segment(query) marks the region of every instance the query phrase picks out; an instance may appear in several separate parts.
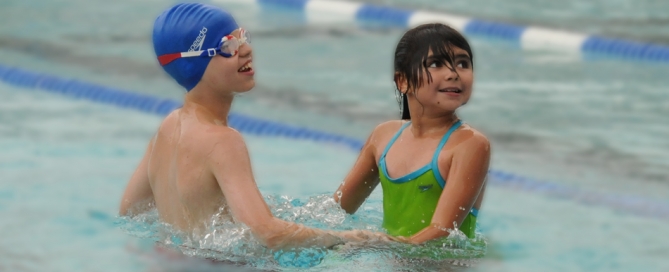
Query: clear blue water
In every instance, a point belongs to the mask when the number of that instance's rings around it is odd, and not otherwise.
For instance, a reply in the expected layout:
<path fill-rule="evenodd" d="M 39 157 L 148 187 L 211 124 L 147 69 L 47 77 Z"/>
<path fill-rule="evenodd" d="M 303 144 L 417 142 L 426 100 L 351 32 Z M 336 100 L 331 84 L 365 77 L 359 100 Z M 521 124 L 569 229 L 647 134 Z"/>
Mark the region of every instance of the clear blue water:
<path fill-rule="evenodd" d="M 493 168 L 598 193 L 636 196 L 668 205 L 669 185 L 669 104 L 666 93 L 668 65 L 601 59 L 584 61 L 577 57 L 550 52 L 518 50 L 507 44 L 473 38 L 476 78 L 474 98 L 460 113 L 467 122 L 485 132 L 493 142 Z M 146 144 L 161 118 L 0 84 L 0 214 L 4 219 L 0 224 L 0 271 L 145 271 L 157 266 L 164 270 L 191 268 L 221 270 L 221 266 L 191 260 L 167 259 L 145 245 L 154 239 L 120 227 L 115 216 L 119 197 Z M 263 11 L 241 4 L 230 5 L 239 22 L 253 32 L 258 88 L 236 101 L 235 111 L 364 139 L 377 122 L 396 117 L 397 107 L 392 87 L 390 67 L 393 48 L 402 31 L 390 29 L 363 29 L 348 25 L 305 25 L 295 12 Z M 609 205 L 590 205 L 503 186 L 489 187 L 479 224 L 488 242 L 488 256 L 474 268 L 484 271 L 664 271 L 668 270 L 669 239 L 662 233 L 669 225 L 667 219 L 638 216 Z M 0 5 L 0 63 L 176 99 L 180 98 L 183 92 L 165 76 L 153 60 L 149 29 L 156 15 L 173 1 L 3 1 Z M 430 8 L 486 19 L 541 25 L 655 41 L 666 39 L 666 2 L 654 1 L 617 1 L 626 9 L 604 0 L 583 4 L 571 0 L 560 6 L 548 1 L 506 1 L 478 0 L 475 5 L 459 1 L 406 1 L 379 1 L 375 2 L 413 8 Z M 335 147 L 282 139 L 247 137 L 259 185 L 265 196 L 290 196 L 306 203 L 309 198 L 333 192 L 357 155 Z M 361 267 L 383 269 L 383 258 L 367 252 L 340 267 L 326 261 L 314 270 L 348 270 Z M 378 193 L 366 206 L 370 214 L 355 224 L 373 227 L 380 210 Z M 430 266 L 409 263 L 407 267 Z"/>

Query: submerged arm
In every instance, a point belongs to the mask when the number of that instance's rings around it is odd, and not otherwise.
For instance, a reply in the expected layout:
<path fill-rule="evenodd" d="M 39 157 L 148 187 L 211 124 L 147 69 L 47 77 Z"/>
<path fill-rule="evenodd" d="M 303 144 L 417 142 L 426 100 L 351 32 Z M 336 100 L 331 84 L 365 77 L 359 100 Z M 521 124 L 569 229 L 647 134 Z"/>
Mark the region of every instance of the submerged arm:
<path fill-rule="evenodd" d="M 130 211 L 137 206 L 137 204 L 145 202 L 152 199 L 153 195 L 148 176 L 148 164 L 155 138 L 150 141 L 150 142 L 140 163 L 135 171 L 132 175 L 129 181 L 121 200 L 119 211 L 119 215 L 124 216 L 132 212 Z"/>
<path fill-rule="evenodd" d="M 441 195 L 430 225 L 408 239 L 412 243 L 418 244 L 430 240 L 450 235 L 451 229 L 459 228 L 478 198 L 484 187 L 490 159 L 490 146 L 488 140 L 481 135 L 475 134 L 464 142 L 462 146 L 455 150 L 448 175 L 446 185 Z"/>

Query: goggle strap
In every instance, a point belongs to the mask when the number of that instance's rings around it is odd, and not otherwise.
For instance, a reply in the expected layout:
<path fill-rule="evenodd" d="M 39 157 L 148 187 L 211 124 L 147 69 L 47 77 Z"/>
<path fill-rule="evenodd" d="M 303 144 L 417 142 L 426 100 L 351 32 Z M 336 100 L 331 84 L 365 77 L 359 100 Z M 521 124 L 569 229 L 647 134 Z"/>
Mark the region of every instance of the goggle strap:
<path fill-rule="evenodd" d="M 205 52 L 205 50 L 200 50 L 200 51 L 182 52 L 181 55 L 183 57 L 198 57 L 203 55 L 203 52 Z"/>
<path fill-rule="evenodd" d="M 163 66 L 167 65 L 168 64 L 177 59 L 184 57 L 196 57 L 201 56 L 203 52 L 206 52 L 202 50 L 201 51 L 197 51 L 185 52 L 168 54 L 162 55 L 158 57 L 159 63 Z"/>
<path fill-rule="evenodd" d="M 164 66 L 179 58 L 181 58 L 181 54 L 183 53 L 174 53 L 170 54 L 167 54 L 159 56 L 158 59 L 161 66 Z"/>
<path fill-rule="evenodd" d="M 211 49 L 207 49 L 207 55 L 208 57 L 212 57 L 216 55 L 217 54 L 217 50 L 214 48 L 209 48 Z"/>

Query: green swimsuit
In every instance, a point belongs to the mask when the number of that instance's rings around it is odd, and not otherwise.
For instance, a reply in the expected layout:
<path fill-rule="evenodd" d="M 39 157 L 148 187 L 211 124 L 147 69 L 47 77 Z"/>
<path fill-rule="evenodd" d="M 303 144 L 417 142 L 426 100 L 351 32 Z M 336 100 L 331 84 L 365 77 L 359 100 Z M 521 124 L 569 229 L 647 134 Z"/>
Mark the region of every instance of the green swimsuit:
<path fill-rule="evenodd" d="M 390 178 L 387 171 L 385 158 L 388 151 L 401 133 L 411 122 L 404 124 L 387 145 L 379 161 L 380 179 L 383 191 L 383 205 L 384 213 L 383 226 L 391 235 L 408 237 L 420 231 L 431 224 L 432 217 L 434 213 L 445 184 L 444 180 L 439 172 L 437 160 L 440 152 L 451 134 L 461 125 L 461 121 L 457 121 L 442 138 L 435 152 L 431 163 L 412 173 L 396 179 Z M 478 210 L 472 209 L 460 226 L 460 230 L 470 238 L 474 238 Z"/>

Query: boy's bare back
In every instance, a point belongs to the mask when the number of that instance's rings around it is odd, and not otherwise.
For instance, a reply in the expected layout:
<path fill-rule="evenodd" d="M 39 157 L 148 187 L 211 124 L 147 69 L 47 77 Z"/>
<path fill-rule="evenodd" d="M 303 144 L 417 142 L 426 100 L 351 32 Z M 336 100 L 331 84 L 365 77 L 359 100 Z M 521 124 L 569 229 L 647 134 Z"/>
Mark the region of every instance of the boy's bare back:
<path fill-rule="evenodd" d="M 204 227 L 203 222 L 208 222 L 213 214 L 218 211 L 219 207 L 225 204 L 225 199 L 214 175 L 211 170 L 209 161 L 213 147 L 224 149 L 232 142 L 225 142 L 226 134 L 237 133 L 233 129 L 216 124 L 216 120 L 194 107 L 190 107 L 175 111 L 166 118 L 161 125 L 153 141 L 147 167 L 148 178 L 154 195 L 156 205 L 162 220 L 184 231 L 191 231 Z"/>

